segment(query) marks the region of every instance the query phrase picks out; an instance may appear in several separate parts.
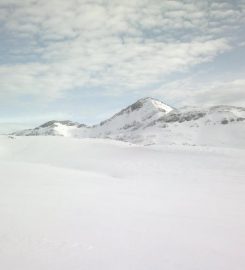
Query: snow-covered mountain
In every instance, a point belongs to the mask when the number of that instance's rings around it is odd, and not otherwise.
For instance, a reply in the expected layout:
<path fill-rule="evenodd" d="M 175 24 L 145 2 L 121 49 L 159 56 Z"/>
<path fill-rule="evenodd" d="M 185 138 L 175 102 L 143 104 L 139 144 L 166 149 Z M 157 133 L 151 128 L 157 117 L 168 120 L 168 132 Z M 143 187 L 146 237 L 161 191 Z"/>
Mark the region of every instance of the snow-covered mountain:
<path fill-rule="evenodd" d="M 158 100 L 151 98 L 143 98 L 134 103 L 113 116 L 111 118 L 91 127 L 81 124 L 67 120 L 65 121 L 59 121 L 53 120 L 33 129 L 29 129 L 13 133 L 13 135 L 22 136 L 48 136 L 91 137 L 107 137 L 111 134 L 118 135 L 125 132 L 129 132 L 136 129 L 141 128 L 158 119 L 164 116 L 168 113 L 174 109 Z"/>
<path fill-rule="evenodd" d="M 141 144 L 179 144 L 229 146 L 245 146 L 245 141 L 244 137 L 245 131 L 245 108 L 230 106 L 214 106 L 205 108 L 191 107 L 185 107 L 178 109 L 173 108 L 158 100 L 151 98 L 143 98 L 134 103 L 113 116 L 97 125 L 91 127 L 70 121 L 50 121 L 36 128 L 13 133 L 14 135 L 21 136 L 37 136 L 39 135 L 46 136 L 50 135 L 55 136 L 61 136 L 87 138 L 107 138 Z"/>
<path fill-rule="evenodd" d="M 98 125 L 92 127 L 91 133 L 92 137 L 106 137 L 111 135 L 114 136 L 120 136 L 120 134 L 124 135 L 125 133 L 129 133 L 135 130 L 141 129 L 145 127 L 152 122 L 166 115 L 173 110 L 173 108 L 158 100 L 149 97 L 145 98 L 139 100 L 133 104 L 122 110 L 118 113 L 113 116 L 109 119 L 102 122 Z"/>
<path fill-rule="evenodd" d="M 199 124 L 228 124 L 232 122 L 239 122 L 245 120 L 245 108 L 230 106 L 213 106 L 208 108 L 188 107 L 184 107 L 180 109 L 174 110 L 170 113 L 156 120 L 156 122 L 175 123 L 177 122 L 180 123 L 199 120 Z"/>
<path fill-rule="evenodd" d="M 245 147 L 245 108 L 230 106 L 213 106 L 206 108 L 185 107 L 183 108 L 174 110 L 152 122 L 146 127 L 127 134 L 124 140 L 142 144 L 178 144 L 199 145 L 235 147 Z"/>
<path fill-rule="evenodd" d="M 62 121 L 52 120 L 37 127 L 33 129 L 28 129 L 21 131 L 20 131 L 13 133 L 13 135 L 20 136 L 59 136 L 72 137 L 76 129 L 77 130 L 81 130 L 82 128 L 86 128 L 86 126 L 85 125 L 70 121 L 71 120 L 66 120 Z"/>

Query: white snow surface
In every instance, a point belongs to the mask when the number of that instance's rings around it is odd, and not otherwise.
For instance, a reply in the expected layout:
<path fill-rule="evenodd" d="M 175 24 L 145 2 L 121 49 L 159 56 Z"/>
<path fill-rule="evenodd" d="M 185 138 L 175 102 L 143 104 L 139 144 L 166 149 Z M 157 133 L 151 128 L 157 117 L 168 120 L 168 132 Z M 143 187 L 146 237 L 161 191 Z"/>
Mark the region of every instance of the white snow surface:
<path fill-rule="evenodd" d="M 79 139 L 63 137 L 18 137 L 14 139 L 2 135 L 0 143 L 0 267 L 5 270 L 82 270 L 198 270 L 214 269 L 219 270 L 245 270 L 245 264 L 245 150 L 236 148 L 189 146 L 141 146 L 123 142 L 101 139 Z"/>

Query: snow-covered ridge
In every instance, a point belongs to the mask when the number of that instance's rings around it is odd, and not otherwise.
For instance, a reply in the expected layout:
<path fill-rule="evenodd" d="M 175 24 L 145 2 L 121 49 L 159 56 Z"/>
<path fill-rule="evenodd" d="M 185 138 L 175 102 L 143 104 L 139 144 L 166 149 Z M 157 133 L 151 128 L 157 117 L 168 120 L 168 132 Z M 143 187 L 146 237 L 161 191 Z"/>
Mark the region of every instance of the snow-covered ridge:
<path fill-rule="evenodd" d="M 95 132 L 111 131 L 110 132 L 118 130 L 136 129 L 145 125 L 165 115 L 173 110 L 173 108 L 158 100 L 149 97 L 145 98 L 139 100 L 121 111 L 110 118 L 102 122 L 98 125 L 94 126 Z"/>
<path fill-rule="evenodd" d="M 56 120 L 52 120 L 45 123 L 33 129 L 29 129 L 18 132 L 13 133 L 13 135 L 22 136 L 42 136 L 40 135 L 47 136 L 64 136 L 69 137 L 67 136 L 72 136 L 72 131 L 79 128 L 85 127 L 85 125 L 80 124 L 76 122 L 73 122 L 69 120 L 60 121 Z"/>
<path fill-rule="evenodd" d="M 22 136 L 36 136 L 40 135 L 55 136 L 82 136 L 95 137 L 105 135 L 111 132 L 120 130 L 135 129 L 143 126 L 148 124 L 153 121 L 163 116 L 173 110 L 173 108 L 158 100 L 147 97 L 139 100 L 133 104 L 122 110 L 110 118 L 104 121 L 97 125 L 91 127 L 81 124 L 67 120 L 63 121 L 59 121 L 53 120 L 46 123 L 36 128 L 20 131 L 13 133 L 13 135 Z"/>
<path fill-rule="evenodd" d="M 176 110 L 171 111 L 170 113 L 158 119 L 157 118 L 157 122 L 164 122 L 168 123 L 173 122 L 177 122 L 181 123 L 187 121 L 194 121 L 199 119 L 204 118 L 206 119 L 206 123 L 210 123 L 217 124 L 217 123 L 224 124 L 228 124 L 229 122 L 240 121 L 244 121 L 245 119 L 245 108 L 240 107 L 228 106 L 211 106 L 213 107 L 206 108 L 202 108 L 202 109 L 195 107 L 186 107 Z"/>
<path fill-rule="evenodd" d="M 58 125 L 56 124 L 60 124 L 68 126 L 77 126 L 81 125 L 79 123 L 68 120 L 59 121 L 55 120 L 53 120 L 48 122 L 47 122 L 43 124 L 40 126 L 38 127 L 41 128 L 48 127 Z"/>
<path fill-rule="evenodd" d="M 225 146 L 245 147 L 245 141 L 244 137 L 245 131 L 245 108 L 230 106 L 215 106 L 203 108 L 195 107 L 185 107 L 178 109 L 173 108 L 158 100 L 150 98 L 145 98 L 139 100 L 131 105 L 122 110 L 110 118 L 96 125 L 90 127 L 85 125 L 70 121 L 50 121 L 36 128 L 13 133 L 17 136 L 59 136 L 85 138 L 106 138 L 130 142 L 140 144 L 183 144 L 200 145 Z"/>

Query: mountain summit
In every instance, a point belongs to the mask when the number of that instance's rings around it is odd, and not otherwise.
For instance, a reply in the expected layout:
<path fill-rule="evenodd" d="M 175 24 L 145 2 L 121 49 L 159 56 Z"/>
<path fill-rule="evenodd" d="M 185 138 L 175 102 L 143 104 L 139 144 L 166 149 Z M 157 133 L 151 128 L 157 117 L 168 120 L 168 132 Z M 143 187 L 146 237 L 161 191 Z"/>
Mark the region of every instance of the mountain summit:
<path fill-rule="evenodd" d="M 127 113 L 139 110 L 143 108 L 147 109 L 149 111 L 154 111 L 167 113 L 173 110 L 173 108 L 159 100 L 153 98 L 148 97 L 140 99 L 120 112 L 127 112 Z"/>
<path fill-rule="evenodd" d="M 96 126 L 96 129 L 103 127 L 102 130 L 109 128 L 112 130 L 129 129 L 143 126 L 165 115 L 173 110 L 173 108 L 158 100 L 148 97 L 147 98 L 143 98 L 122 110 L 118 113 L 113 116 L 109 119 L 100 123 L 100 125 Z"/>

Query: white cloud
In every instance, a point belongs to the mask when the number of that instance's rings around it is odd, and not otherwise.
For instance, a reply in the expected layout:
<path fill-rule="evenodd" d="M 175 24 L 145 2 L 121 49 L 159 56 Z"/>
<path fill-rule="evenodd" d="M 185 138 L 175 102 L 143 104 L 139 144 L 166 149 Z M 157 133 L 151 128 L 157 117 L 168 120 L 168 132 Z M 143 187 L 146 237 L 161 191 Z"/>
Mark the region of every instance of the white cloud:
<path fill-rule="evenodd" d="M 110 1 L 96 0 L 52 0 L 48 1 L 34 0 L 24 0 L 20 2 L 16 0 L 1 0 L 0 9 L 4 32 L 20 41 L 19 47 L 9 48 L 8 53 L 13 56 L 13 52 L 17 55 L 19 60 L 14 63 L 7 63 L 0 65 L 1 96 L 7 96 L 27 94 L 55 98 L 65 92 L 75 88 L 98 87 L 107 94 L 121 93 L 125 91 L 136 91 L 162 81 L 164 77 L 172 73 L 184 71 L 198 64 L 213 60 L 216 56 L 228 50 L 232 49 L 230 41 L 229 31 L 239 26 L 238 21 L 242 19 L 243 11 L 242 4 L 232 5 L 213 0 L 211 5 L 206 1 L 170 1 L 154 0 L 150 1 L 142 0 L 116 0 Z"/>
<path fill-rule="evenodd" d="M 178 104 L 183 106 L 194 105 L 206 106 L 211 105 L 235 105 L 245 107 L 245 79 L 237 79 L 221 81 L 216 80 L 212 81 L 201 82 L 193 77 L 189 77 L 182 80 L 177 81 L 163 85 L 159 88 L 152 91 L 155 95 L 168 100 L 175 100 Z"/>

